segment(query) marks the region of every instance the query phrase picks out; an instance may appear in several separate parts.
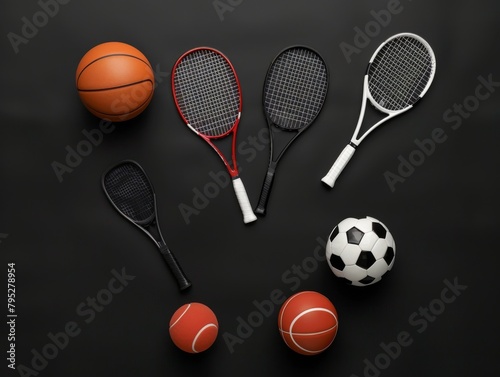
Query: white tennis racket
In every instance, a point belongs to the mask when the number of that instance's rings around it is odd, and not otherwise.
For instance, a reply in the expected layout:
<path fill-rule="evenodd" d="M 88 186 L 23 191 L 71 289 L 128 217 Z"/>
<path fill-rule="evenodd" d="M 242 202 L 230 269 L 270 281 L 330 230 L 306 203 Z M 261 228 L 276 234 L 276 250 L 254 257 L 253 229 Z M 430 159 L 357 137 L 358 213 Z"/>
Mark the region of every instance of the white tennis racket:
<path fill-rule="evenodd" d="M 376 128 L 388 120 L 409 110 L 425 95 L 433 80 L 436 69 L 436 61 L 434 53 L 431 47 L 424 39 L 417 35 L 409 33 L 402 33 L 393 36 L 381 44 L 371 58 L 364 78 L 363 97 L 360 115 L 357 125 L 350 143 L 345 147 L 328 173 L 321 181 L 333 188 L 338 177 L 352 157 L 359 144 Z M 365 114 L 367 99 L 369 99 L 372 105 L 381 112 L 388 115 L 372 126 L 360 137 L 359 133 Z"/>

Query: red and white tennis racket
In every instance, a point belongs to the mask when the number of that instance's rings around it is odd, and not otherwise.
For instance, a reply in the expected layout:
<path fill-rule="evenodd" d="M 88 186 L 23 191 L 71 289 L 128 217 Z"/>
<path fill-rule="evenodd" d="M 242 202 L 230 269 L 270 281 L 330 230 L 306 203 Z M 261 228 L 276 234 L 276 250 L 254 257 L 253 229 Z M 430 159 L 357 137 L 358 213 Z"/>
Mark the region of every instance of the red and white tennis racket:
<path fill-rule="evenodd" d="M 354 134 L 349 144 L 345 147 L 328 173 L 321 181 L 333 188 L 336 180 L 351 158 L 359 144 L 374 130 L 384 122 L 409 110 L 422 98 L 429 88 L 434 78 L 436 67 L 436 61 L 434 53 L 431 47 L 424 39 L 417 35 L 409 33 L 402 33 L 393 36 L 381 44 L 371 58 L 364 78 L 363 97 L 360 115 Z M 360 138 L 359 134 L 366 108 L 367 99 L 369 99 L 372 105 L 381 112 L 388 115 L 371 127 Z"/>
<path fill-rule="evenodd" d="M 172 90 L 176 106 L 183 120 L 189 128 L 208 143 L 217 153 L 223 161 L 232 179 L 235 192 L 242 211 L 245 223 L 250 223 L 257 219 L 253 212 L 243 183 L 240 179 L 236 159 L 236 136 L 241 115 L 242 99 L 240 84 L 234 68 L 226 56 L 213 48 L 201 47 L 186 52 L 179 58 L 173 68 L 172 79 Z M 214 141 L 232 135 L 232 141 L 231 164 L 214 142 Z"/>

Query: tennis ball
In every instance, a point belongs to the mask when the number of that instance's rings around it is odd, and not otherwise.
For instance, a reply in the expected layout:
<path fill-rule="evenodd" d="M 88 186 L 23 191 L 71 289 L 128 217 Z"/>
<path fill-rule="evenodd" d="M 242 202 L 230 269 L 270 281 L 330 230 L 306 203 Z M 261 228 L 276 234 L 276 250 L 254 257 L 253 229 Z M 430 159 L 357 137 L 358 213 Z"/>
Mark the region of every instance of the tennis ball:
<path fill-rule="evenodd" d="M 190 303 L 182 306 L 174 313 L 170 321 L 169 332 L 172 340 L 177 347 L 186 352 L 191 353 L 197 353 L 202 352 L 210 348 L 215 341 L 218 333 L 218 321 L 213 311 L 205 305 L 200 303 Z"/>
<path fill-rule="evenodd" d="M 90 112 L 100 118 L 116 122 L 128 120 L 142 113 L 151 101 L 154 90 L 154 72 L 147 58 L 136 48 L 124 43 L 116 42 L 108 42 L 96 46 L 87 52 L 80 61 L 76 73 L 76 85 L 81 101 Z"/>
<path fill-rule="evenodd" d="M 313 355 L 321 353 L 331 345 L 337 333 L 338 327 L 338 318 L 336 310 L 334 306 L 328 298 L 319 293 L 311 291 L 304 291 L 291 296 L 288 300 L 284 302 L 279 313 L 278 322 L 279 330 L 283 339 L 289 348 L 300 354 L 307 355 Z"/>

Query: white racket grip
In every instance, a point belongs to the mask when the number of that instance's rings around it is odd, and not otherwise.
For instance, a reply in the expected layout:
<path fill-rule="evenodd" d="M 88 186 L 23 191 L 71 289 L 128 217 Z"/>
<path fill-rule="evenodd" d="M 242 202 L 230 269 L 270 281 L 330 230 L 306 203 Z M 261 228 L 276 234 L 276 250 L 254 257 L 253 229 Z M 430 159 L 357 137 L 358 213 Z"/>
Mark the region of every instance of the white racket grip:
<path fill-rule="evenodd" d="M 335 182 L 345 167 L 352 157 L 356 149 L 350 144 L 348 144 L 341 153 L 335 162 L 330 170 L 324 178 L 323 176 L 322 182 L 333 188 Z"/>
<path fill-rule="evenodd" d="M 235 192 L 243 214 L 245 224 L 258 220 L 254 213 L 251 206 L 246 190 L 240 177 L 233 179 L 233 184 Z"/>

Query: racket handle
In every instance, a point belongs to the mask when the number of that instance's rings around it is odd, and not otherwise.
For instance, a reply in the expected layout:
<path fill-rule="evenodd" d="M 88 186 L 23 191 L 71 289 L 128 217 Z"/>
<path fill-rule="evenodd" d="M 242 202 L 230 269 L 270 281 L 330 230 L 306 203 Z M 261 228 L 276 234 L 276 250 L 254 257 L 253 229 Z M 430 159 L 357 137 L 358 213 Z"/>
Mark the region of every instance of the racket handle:
<path fill-rule="evenodd" d="M 274 169 L 270 168 L 267 172 L 263 185 L 258 205 L 255 211 L 255 213 L 259 214 L 260 215 L 265 216 L 266 212 L 267 205 L 269 198 L 269 196 L 274 179 L 275 171 Z"/>
<path fill-rule="evenodd" d="M 246 190 L 240 177 L 236 177 L 238 178 L 233 179 L 233 184 L 236 195 L 241 209 L 243 214 L 245 224 L 252 222 L 257 220 L 257 218 L 253 212 Z"/>
<path fill-rule="evenodd" d="M 177 281 L 180 291 L 184 290 L 190 287 L 191 283 L 185 275 L 183 271 L 175 257 L 169 249 L 167 245 L 163 245 L 160 247 L 160 251 L 167 264 Z"/>
<path fill-rule="evenodd" d="M 349 161 L 352 157 L 355 151 L 355 149 L 352 144 L 348 144 L 341 153 L 326 176 L 322 178 L 322 182 L 329 186 L 333 188 L 335 182 Z"/>

